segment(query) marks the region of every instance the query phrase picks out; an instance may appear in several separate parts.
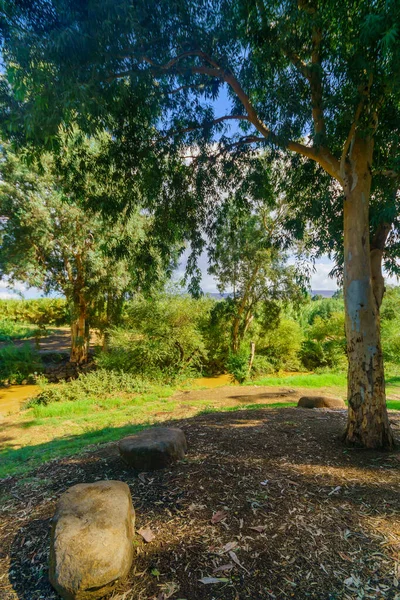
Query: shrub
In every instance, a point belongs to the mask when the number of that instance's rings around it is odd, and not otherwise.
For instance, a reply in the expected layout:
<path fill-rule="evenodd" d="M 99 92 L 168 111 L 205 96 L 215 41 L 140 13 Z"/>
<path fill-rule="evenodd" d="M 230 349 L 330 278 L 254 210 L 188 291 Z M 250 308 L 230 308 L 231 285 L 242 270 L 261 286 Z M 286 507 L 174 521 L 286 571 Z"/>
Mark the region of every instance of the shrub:
<path fill-rule="evenodd" d="M 69 312 L 66 300 L 57 298 L 42 298 L 26 300 L 15 299 L 0 300 L 0 319 L 23 322 L 39 325 L 48 324 L 59 326 L 69 323 Z"/>
<path fill-rule="evenodd" d="M 9 341 L 13 339 L 24 339 L 34 337 L 39 334 L 39 329 L 30 324 L 26 323 L 17 323 L 10 320 L 0 320 L 0 341 Z"/>
<path fill-rule="evenodd" d="M 333 312 L 328 319 L 317 316 L 314 320 L 312 325 L 306 329 L 306 334 L 307 338 L 302 345 L 300 355 L 302 361 L 305 367 L 310 370 L 327 367 L 332 368 L 344 368 L 346 364 L 346 346 L 344 322 L 344 312 Z"/>
<path fill-rule="evenodd" d="M 165 376 L 169 378 L 200 371 L 205 364 L 207 352 L 203 336 L 203 331 L 208 320 L 212 301 L 205 299 L 195 300 L 187 296 L 174 296 L 164 295 L 152 300 L 139 299 L 126 308 L 125 327 L 112 329 L 109 333 L 108 352 L 98 355 L 97 363 L 100 367 L 140 374 L 157 378 Z"/>
<path fill-rule="evenodd" d="M 384 360 L 393 363 L 400 363 L 400 319 L 384 319 L 381 321 L 382 347 Z"/>
<path fill-rule="evenodd" d="M 252 367 L 251 371 L 251 375 L 254 379 L 264 375 L 268 375 L 272 374 L 276 372 L 276 368 L 275 367 L 268 357 L 256 354 L 254 358 Z"/>
<path fill-rule="evenodd" d="M 325 321 L 330 319 L 333 313 L 344 313 L 344 303 L 342 298 L 320 298 L 322 299 L 314 300 L 305 305 L 301 311 L 300 318 L 301 325 L 305 328 L 309 325 L 313 325 L 314 322 L 318 317 Z"/>
<path fill-rule="evenodd" d="M 0 349 L 0 384 L 21 384 L 24 380 L 35 381 L 36 377 L 43 369 L 39 354 L 31 348 L 30 344 L 24 344 L 21 348 L 10 344 Z"/>
<path fill-rule="evenodd" d="M 299 356 L 303 335 L 299 324 L 292 319 L 286 318 L 282 318 L 276 327 L 267 332 L 259 343 L 258 351 L 258 355 L 264 356 L 274 367 L 276 371 L 280 369 L 293 370 L 298 370 L 300 366 Z"/>
<path fill-rule="evenodd" d="M 232 324 L 232 316 L 235 310 L 235 305 L 229 298 L 221 301 L 214 301 L 207 320 L 202 327 L 202 333 L 206 349 L 206 353 L 204 366 L 208 374 L 217 374 L 225 372 L 230 349 Z"/>
<path fill-rule="evenodd" d="M 228 371 L 234 378 L 234 379 L 240 383 L 244 382 L 248 376 L 250 354 L 248 349 L 243 346 L 240 350 L 235 353 L 230 351 L 229 354 L 226 366 Z"/>
<path fill-rule="evenodd" d="M 58 384 L 48 384 L 44 378 L 37 381 L 42 386 L 42 392 L 37 396 L 28 402 L 27 407 L 42 405 L 46 405 L 50 403 L 64 401 L 80 401 L 92 396 L 96 396 L 126 393 L 143 393 L 151 390 L 151 384 L 142 378 L 126 373 L 119 371 L 111 371 L 103 369 L 99 369 L 85 374 L 81 373 L 78 378 L 67 382 L 64 381 Z"/>

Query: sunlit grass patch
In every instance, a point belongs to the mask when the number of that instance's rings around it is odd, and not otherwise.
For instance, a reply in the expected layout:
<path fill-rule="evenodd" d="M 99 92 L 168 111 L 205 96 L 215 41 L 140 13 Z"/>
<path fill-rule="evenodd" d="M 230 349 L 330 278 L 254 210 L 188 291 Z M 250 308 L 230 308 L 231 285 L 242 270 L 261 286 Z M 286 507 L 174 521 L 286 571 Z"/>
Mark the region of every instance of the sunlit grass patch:
<path fill-rule="evenodd" d="M 288 376 L 278 377 L 280 376 L 268 376 L 260 378 L 253 382 L 254 385 L 275 386 L 303 387 L 310 388 L 314 388 L 329 387 L 333 386 L 338 387 L 345 387 L 347 384 L 347 378 L 345 373 L 328 373 L 317 373 Z"/>

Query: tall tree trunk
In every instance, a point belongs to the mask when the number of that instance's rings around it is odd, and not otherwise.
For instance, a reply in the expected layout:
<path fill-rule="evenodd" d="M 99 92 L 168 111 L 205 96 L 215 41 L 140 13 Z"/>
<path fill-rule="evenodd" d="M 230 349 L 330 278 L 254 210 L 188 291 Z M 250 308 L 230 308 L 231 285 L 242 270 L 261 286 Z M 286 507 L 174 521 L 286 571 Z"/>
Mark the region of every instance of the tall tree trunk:
<path fill-rule="evenodd" d="M 89 342 L 89 329 L 86 317 L 86 306 L 84 302 L 80 301 L 74 312 L 75 317 L 71 324 L 71 348 L 70 361 L 71 363 L 80 364 L 87 362 L 88 358 Z"/>
<path fill-rule="evenodd" d="M 371 182 L 372 140 L 356 138 L 350 154 L 347 184 L 345 188 L 344 215 L 344 289 L 348 362 L 348 422 L 345 437 L 347 442 L 369 448 L 392 448 L 393 438 L 390 428 L 386 406 L 384 371 L 380 334 L 379 303 L 373 292 L 382 285 L 381 279 L 372 280 L 371 258 L 369 235 L 369 202 Z"/>
<path fill-rule="evenodd" d="M 250 355 L 248 371 L 248 376 L 250 376 L 252 367 L 253 365 L 255 353 L 255 343 L 256 342 L 252 341 L 250 343 Z"/>

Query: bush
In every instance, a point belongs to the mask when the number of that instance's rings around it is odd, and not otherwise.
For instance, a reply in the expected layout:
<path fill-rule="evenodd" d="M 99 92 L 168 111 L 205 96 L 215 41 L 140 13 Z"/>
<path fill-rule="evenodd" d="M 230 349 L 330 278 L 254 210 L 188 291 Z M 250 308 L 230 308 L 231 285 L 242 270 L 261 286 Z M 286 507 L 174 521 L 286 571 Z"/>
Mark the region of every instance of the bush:
<path fill-rule="evenodd" d="M 252 367 L 251 371 L 251 375 L 254 379 L 260 377 L 264 375 L 268 375 L 272 374 L 276 372 L 276 368 L 275 367 L 270 360 L 270 359 L 265 356 L 259 355 L 256 354 L 254 358 Z"/>
<path fill-rule="evenodd" d="M 23 300 L 15 299 L 0 300 L 0 320 L 16 321 L 39 325 L 48 324 L 59 326 L 70 323 L 69 312 L 67 303 L 65 299 L 43 298 L 38 299 Z"/>
<path fill-rule="evenodd" d="M 29 344 L 25 344 L 21 347 L 17 347 L 13 345 L 8 345 L 0 349 L 0 384 L 20 384 L 26 380 L 30 382 L 35 381 L 37 374 L 44 370 L 38 353 L 33 350 Z"/>
<path fill-rule="evenodd" d="M 13 339 L 24 339 L 34 337 L 39 334 L 39 328 L 27 323 L 17 323 L 10 320 L 0 320 L 0 341 L 9 341 Z"/>
<path fill-rule="evenodd" d="M 242 346 L 240 350 L 235 353 L 230 351 L 228 358 L 226 366 L 228 371 L 234 378 L 234 379 L 240 383 L 242 383 L 246 380 L 248 376 L 250 355 L 249 350 Z"/>
<path fill-rule="evenodd" d="M 225 372 L 230 350 L 232 323 L 232 316 L 235 310 L 235 305 L 229 297 L 227 299 L 219 301 L 213 301 L 208 320 L 204 324 L 202 328 L 202 332 L 206 350 L 205 361 L 204 365 L 205 369 L 210 375 L 223 373 Z"/>
<path fill-rule="evenodd" d="M 282 318 L 274 329 L 268 331 L 259 343 L 258 352 L 258 356 L 264 356 L 276 370 L 282 369 L 295 371 L 299 369 L 300 365 L 299 356 L 303 335 L 299 324 L 292 319 L 286 318 Z"/>
<path fill-rule="evenodd" d="M 400 319 L 385 319 L 381 321 L 382 347 L 384 360 L 393 363 L 400 363 Z"/>
<path fill-rule="evenodd" d="M 311 301 L 302 308 L 300 316 L 300 321 L 303 328 L 305 328 L 309 325 L 313 325 L 314 321 L 319 318 L 325 321 L 330 319 L 333 313 L 344 313 L 344 303 L 342 298 L 322 298 L 320 299 Z"/>
<path fill-rule="evenodd" d="M 346 345 L 344 321 L 344 312 L 332 312 L 329 318 L 323 318 L 320 316 L 316 316 L 311 326 L 306 329 L 306 334 L 307 338 L 303 343 L 301 348 L 300 357 L 306 369 L 313 370 L 326 367 L 335 369 L 340 368 L 345 368 L 346 364 Z"/>
<path fill-rule="evenodd" d="M 203 336 L 203 331 L 209 319 L 209 314 L 213 301 L 206 299 L 195 300 L 187 296 L 173 296 L 165 295 L 152 300 L 138 299 L 127 307 L 124 328 L 113 328 L 109 333 L 108 352 L 98 355 L 97 363 L 100 367 L 124 371 L 158 379 L 164 377 L 170 378 L 200 372 L 206 362 L 207 352 Z"/>
<path fill-rule="evenodd" d="M 78 378 L 67 382 L 64 381 L 56 385 L 47 383 L 45 379 L 39 378 L 38 382 L 42 388 L 42 392 L 37 396 L 28 402 L 27 407 L 42 405 L 46 405 L 54 402 L 67 401 L 80 401 L 92 396 L 128 393 L 143 393 L 151 390 L 151 383 L 142 378 L 118 371 L 110 371 L 102 369 L 84 374 L 80 373 Z"/>

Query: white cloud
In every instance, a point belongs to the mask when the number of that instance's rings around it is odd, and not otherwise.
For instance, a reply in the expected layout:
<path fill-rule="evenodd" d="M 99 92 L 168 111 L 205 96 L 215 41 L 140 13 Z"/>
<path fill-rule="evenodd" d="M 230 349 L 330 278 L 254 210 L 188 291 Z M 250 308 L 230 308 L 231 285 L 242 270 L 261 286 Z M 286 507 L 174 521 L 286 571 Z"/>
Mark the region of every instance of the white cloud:
<path fill-rule="evenodd" d="M 326 258 L 326 262 L 318 262 L 315 266 L 315 272 L 311 278 L 311 290 L 336 290 L 338 287 L 336 279 L 329 277 L 329 273 L 330 273 L 335 263 Z"/>

